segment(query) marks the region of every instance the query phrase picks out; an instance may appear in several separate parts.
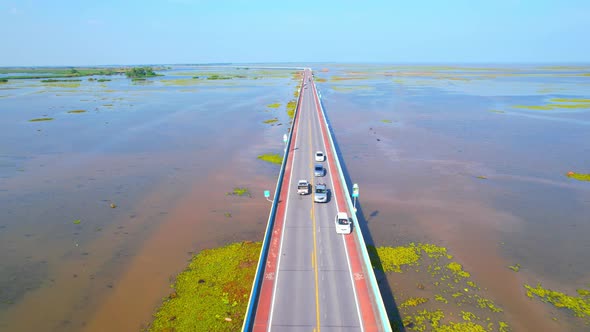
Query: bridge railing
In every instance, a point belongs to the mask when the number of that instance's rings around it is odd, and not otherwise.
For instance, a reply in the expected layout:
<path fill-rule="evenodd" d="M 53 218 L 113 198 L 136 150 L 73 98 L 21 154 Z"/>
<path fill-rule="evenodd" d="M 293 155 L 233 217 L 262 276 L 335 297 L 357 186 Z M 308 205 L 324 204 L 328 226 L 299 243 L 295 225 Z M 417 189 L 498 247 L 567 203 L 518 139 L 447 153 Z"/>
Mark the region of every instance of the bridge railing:
<path fill-rule="evenodd" d="M 319 104 L 327 130 L 332 152 L 335 157 L 339 178 L 343 186 L 344 193 L 348 209 L 352 212 L 353 225 L 355 225 L 353 234 L 355 235 L 362 258 L 364 274 L 369 282 L 370 290 L 376 309 L 376 314 L 381 324 L 383 330 L 388 332 L 392 331 L 380 291 L 370 259 L 364 238 L 355 213 L 349 189 L 350 184 L 347 182 L 342 170 L 340 161 L 340 157 L 337 152 L 332 135 L 331 128 L 327 119 L 323 104 L 321 100 L 321 95 L 314 84 L 314 91 L 317 91 Z"/>
<path fill-rule="evenodd" d="M 299 92 L 296 109 L 290 128 L 281 166 L 278 179 L 276 184 L 274 197 L 269 215 L 258 263 L 248 304 L 242 329 L 242 331 L 250 331 L 253 326 L 256 313 L 256 308 L 260 289 L 263 279 L 265 267 L 267 260 L 272 232 L 274 225 L 275 217 L 283 180 L 286 164 L 291 148 L 291 140 L 295 123 L 299 114 L 304 83 L 302 77 L 302 83 Z"/>

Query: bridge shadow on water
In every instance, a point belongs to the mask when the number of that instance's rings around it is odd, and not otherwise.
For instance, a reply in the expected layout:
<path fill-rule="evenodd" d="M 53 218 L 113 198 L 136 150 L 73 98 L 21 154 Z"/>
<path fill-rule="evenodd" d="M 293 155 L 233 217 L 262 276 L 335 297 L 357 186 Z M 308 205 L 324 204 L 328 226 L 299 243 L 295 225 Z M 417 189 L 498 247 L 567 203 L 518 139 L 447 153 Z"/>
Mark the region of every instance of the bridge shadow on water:
<path fill-rule="evenodd" d="M 368 248 L 369 254 L 371 258 L 376 278 L 379 288 L 386 310 L 393 331 L 398 332 L 405 332 L 400 313 L 391 288 L 383 271 L 382 263 L 375 251 Z M 365 219 L 365 215 L 363 211 L 361 202 L 358 198 L 356 203 L 357 213 L 357 219 L 367 246 L 376 246 L 368 227 L 368 222 L 379 214 L 378 210 L 371 212 L 368 219 Z M 339 156 L 342 156 L 341 150 L 334 132 L 325 107 L 320 98 L 323 109 L 324 108 L 326 120 L 328 124 L 328 129 L 331 133 L 336 151 Z M 340 158 L 340 163 L 348 191 L 352 192 L 352 182 L 347 168 L 343 158 Z"/>

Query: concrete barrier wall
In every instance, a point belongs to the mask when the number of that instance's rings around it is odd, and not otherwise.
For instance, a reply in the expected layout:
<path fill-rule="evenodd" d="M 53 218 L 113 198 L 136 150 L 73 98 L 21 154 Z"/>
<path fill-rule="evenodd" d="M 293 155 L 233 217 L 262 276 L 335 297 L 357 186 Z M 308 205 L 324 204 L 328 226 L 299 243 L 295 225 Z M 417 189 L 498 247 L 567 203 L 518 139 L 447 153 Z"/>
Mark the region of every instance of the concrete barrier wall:
<path fill-rule="evenodd" d="M 392 331 L 392 329 L 387 315 L 383 301 L 370 259 L 364 238 L 355 213 L 352 213 L 353 224 L 355 225 L 353 235 L 354 233 L 362 257 L 363 265 L 363 269 L 369 283 L 370 288 L 376 311 L 376 315 L 380 321 L 384 331 Z M 347 204 L 349 211 L 355 212 L 349 189 L 352 185 L 347 182 L 342 170 L 340 160 L 341 156 L 337 152 L 332 135 L 332 131 L 327 118 L 321 99 L 321 94 L 316 89 L 321 110 L 323 114 L 323 118 L 327 129 L 332 151 L 337 158 L 335 158 L 338 170 L 338 175 L 343 186 Z"/>
<path fill-rule="evenodd" d="M 284 153 L 279 175 L 275 189 L 274 198 L 272 204 L 262 245 L 262 247 L 252 288 L 245 316 L 244 322 L 242 327 L 242 331 L 247 331 L 251 330 L 254 322 L 254 318 L 256 314 L 256 309 L 260 287 L 262 282 L 269 249 L 272 232 L 274 226 L 275 216 L 283 180 L 285 168 L 291 148 L 291 140 L 293 132 L 293 128 L 298 118 L 300 107 L 300 103 L 303 93 L 303 80 L 300 88 L 299 95 L 297 102 L 296 110 L 289 132 L 288 139 Z"/>

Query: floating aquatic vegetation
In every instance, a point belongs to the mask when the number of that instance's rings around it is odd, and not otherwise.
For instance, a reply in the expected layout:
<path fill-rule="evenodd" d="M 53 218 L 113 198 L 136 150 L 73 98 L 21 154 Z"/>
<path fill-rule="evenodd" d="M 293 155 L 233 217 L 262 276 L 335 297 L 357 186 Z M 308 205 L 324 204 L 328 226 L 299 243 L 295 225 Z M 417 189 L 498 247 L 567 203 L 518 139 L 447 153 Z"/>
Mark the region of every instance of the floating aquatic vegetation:
<path fill-rule="evenodd" d="M 260 252 L 261 242 L 242 242 L 215 249 L 204 250 L 194 257 L 186 270 L 178 275 L 171 293 L 154 315 L 154 321 L 149 325 L 148 331 L 237 331 L 241 329 Z"/>
<path fill-rule="evenodd" d="M 29 120 L 29 122 L 34 122 L 49 121 L 54 120 L 54 118 L 46 117 L 42 118 L 37 118 Z"/>
<path fill-rule="evenodd" d="M 292 120 L 294 117 L 297 105 L 297 101 L 296 100 L 292 100 L 287 103 L 287 114 Z"/>
<path fill-rule="evenodd" d="M 81 220 L 79 219 L 75 219 L 77 220 L 73 220 L 73 224 L 76 224 L 77 225 L 81 223 Z"/>
<path fill-rule="evenodd" d="M 74 114 L 84 113 L 87 111 L 83 110 L 70 110 L 72 111 L 68 111 L 67 113 Z"/>
<path fill-rule="evenodd" d="M 273 119 L 264 120 L 263 123 L 268 124 L 270 124 L 275 123 L 279 121 L 278 118 L 271 118 Z"/>
<path fill-rule="evenodd" d="M 579 181 L 590 181 L 590 174 L 576 173 L 571 171 L 567 173 L 567 177 L 578 180 Z"/>
<path fill-rule="evenodd" d="M 553 98 L 548 101 L 555 103 L 590 103 L 590 99 L 576 98 Z"/>
<path fill-rule="evenodd" d="M 283 157 L 281 155 L 274 153 L 268 153 L 266 154 L 260 155 L 256 158 L 258 159 L 275 164 L 282 164 Z"/>
<path fill-rule="evenodd" d="M 427 302 L 430 300 L 428 298 L 420 297 L 412 297 L 414 298 L 410 298 L 402 303 L 400 306 L 403 308 L 408 307 L 414 307 Z"/>
<path fill-rule="evenodd" d="M 384 119 L 382 119 L 381 122 L 386 123 L 392 123 L 392 120 Z"/>
<path fill-rule="evenodd" d="M 450 262 L 446 267 L 454 273 L 454 274 L 459 276 L 463 278 L 467 278 L 470 277 L 470 274 L 462 269 L 462 265 L 458 263 L 454 262 Z"/>
<path fill-rule="evenodd" d="M 406 289 L 409 294 L 403 296 L 399 310 L 403 322 L 393 321 L 394 330 L 402 324 L 408 329 L 415 331 L 477 331 L 485 326 L 485 330 L 499 329 L 501 318 L 502 310 L 492 301 L 481 296 L 482 291 L 471 278 L 470 274 L 464 270 L 462 265 L 456 262 L 449 261 L 454 257 L 448 253 L 446 248 L 432 244 L 411 243 L 405 246 L 391 247 L 379 247 L 367 246 L 372 264 L 375 269 L 403 274 L 411 274 L 404 276 L 421 285 L 431 284 L 428 286 L 418 287 L 420 293 L 412 294 L 412 290 Z M 449 311 L 449 316 L 462 317 L 465 322 L 451 322 L 445 319 L 448 323 L 444 325 L 440 324 L 444 316 L 443 311 Z M 427 306 L 436 310 L 417 310 L 424 302 L 428 302 Z M 432 290 L 434 294 L 430 298 L 421 293 L 425 289 Z M 472 308 L 471 312 L 465 309 Z"/>
<path fill-rule="evenodd" d="M 494 113 L 498 113 L 502 114 L 500 113 L 505 113 L 505 111 L 501 110 L 490 110 L 488 111 Z"/>
<path fill-rule="evenodd" d="M 544 289 L 540 283 L 535 287 L 533 287 L 526 284 L 524 286 L 527 291 L 526 293 L 528 297 L 533 298 L 533 295 L 538 297 L 544 302 L 549 303 L 558 308 L 565 308 L 569 310 L 577 317 L 583 318 L 588 322 L 590 322 L 590 303 L 589 290 L 581 289 L 577 291 L 579 296 L 572 296 L 556 291 L 549 289 Z"/>
<path fill-rule="evenodd" d="M 269 108 L 275 108 L 275 109 L 280 107 L 281 105 L 281 103 L 273 103 L 266 106 Z"/>
<path fill-rule="evenodd" d="M 513 265 L 507 267 L 515 272 L 518 272 L 519 271 L 521 266 L 519 265 L 521 264 L 517 264 Z"/>
<path fill-rule="evenodd" d="M 232 192 L 225 193 L 227 194 L 225 195 L 240 196 L 251 196 L 251 194 L 248 189 L 249 188 L 243 187 L 235 187 Z"/>

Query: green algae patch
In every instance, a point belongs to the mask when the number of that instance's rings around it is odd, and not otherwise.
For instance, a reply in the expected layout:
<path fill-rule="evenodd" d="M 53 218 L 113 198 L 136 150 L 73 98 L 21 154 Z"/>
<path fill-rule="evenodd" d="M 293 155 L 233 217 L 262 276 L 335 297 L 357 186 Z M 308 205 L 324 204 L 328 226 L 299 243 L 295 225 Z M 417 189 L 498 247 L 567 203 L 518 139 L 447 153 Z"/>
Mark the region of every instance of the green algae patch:
<path fill-rule="evenodd" d="M 567 175 L 567 177 L 580 181 L 590 181 L 590 174 L 585 174 L 572 172 L 568 172 Z"/>
<path fill-rule="evenodd" d="M 381 122 L 390 124 L 391 122 L 392 124 L 392 120 L 384 119 L 382 119 Z"/>
<path fill-rule="evenodd" d="M 246 196 L 250 197 L 251 195 L 251 194 L 248 189 L 249 188 L 243 187 L 235 187 L 232 192 L 225 193 L 227 194 L 225 195 L 238 196 Z"/>
<path fill-rule="evenodd" d="M 75 219 L 77 220 L 73 220 L 73 224 L 77 225 L 81 223 L 81 220 L 79 219 Z"/>
<path fill-rule="evenodd" d="M 274 103 L 267 105 L 268 108 L 272 108 L 275 109 L 280 107 L 281 105 L 281 103 Z"/>
<path fill-rule="evenodd" d="M 270 163 L 277 164 L 282 164 L 283 157 L 281 156 L 282 155 L 269 153 L 267 154 L 260 155 L 256 158 Z"/>
<path fill-rule="evenodd" d="M 505 111 L 501 110 L 489 110 L 489 112 L 501 114 L 505 113 Z"/>
<path fill-rule="evenodd" d="M 194 257 L 185 271 L 178 275 L 173 286 L 174 290 L 168 297 L 154 315 L 154 321 L 149 325 L 148 331 L 237 331 L 241 329 L 260 252 L 261 242 L 242 242 L 215 249 L 204 250 Z"/>
<path fill-rule="evenodd" d="M 323 78 L 315 78 L 314 80 L 319 83 L 323 83 L 327 82 L 327 79 Z"/>
<path fill-rule="evenodd" d="M 73 110 L 66 112 L 70 114 L 76 114 L 83 113 L 87 112 L 84 110 Z"/>
<path fill-rule="evenodd" d="M 273 119 L 264 120 L 263 123 L 267 124 L 271 124 L 275 123 L 279 121 L 278 118 L 271 118 Z"/>
<path fill-rule="evenodd" d="M 553 290 L 543 288 L 540 283 L 535 287 L 525 284 L 526 293 L 528 297 L 533 298 L 533 295 L 536 296 L 544 302 L 549 303 L 558 308 L 564 308 L 569 310 L 577 317 L 584 318 L 588 324 L 590 322 L 590 298 L 588 295 L 590 291 L 583 289 L 578 289 L 577 291 L 579 296 L 572 296 Z"/>
<path fill-rule="evenodd" d="M 31 122 L 35 122 L 50 121 L 54 120 L 54 118 L 46 117 L 42 118 L 35 118 L 27 121 Z"/>

